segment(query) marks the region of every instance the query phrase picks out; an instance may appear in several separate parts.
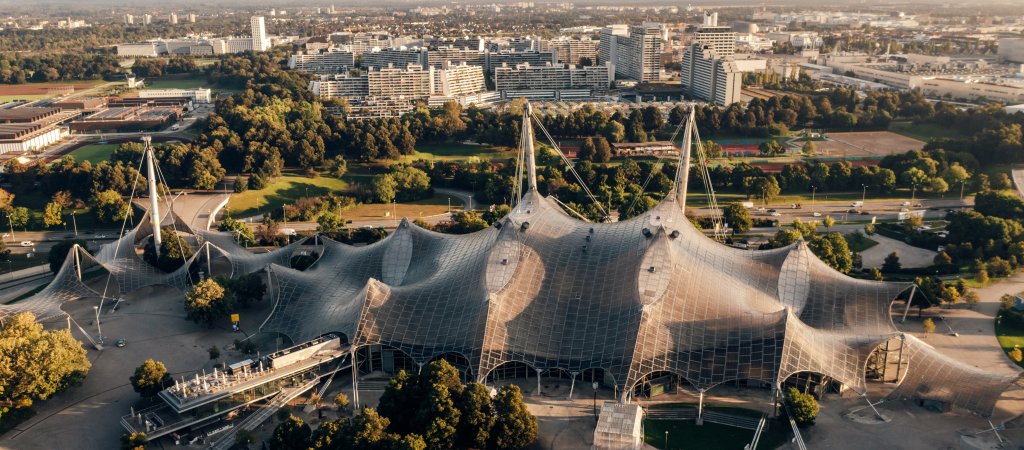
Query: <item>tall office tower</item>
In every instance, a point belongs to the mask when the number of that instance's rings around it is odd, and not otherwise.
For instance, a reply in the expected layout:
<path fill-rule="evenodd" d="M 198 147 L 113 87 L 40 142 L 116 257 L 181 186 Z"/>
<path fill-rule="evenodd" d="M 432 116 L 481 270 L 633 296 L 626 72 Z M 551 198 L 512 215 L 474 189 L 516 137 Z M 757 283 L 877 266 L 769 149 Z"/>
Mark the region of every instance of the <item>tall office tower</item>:
<path fill-rule="evenodd" d="M 143 19 L 143 24 L 146 25 L 150 25 L 152 22 L 152 16 L 149 14 L 144 14 Z"/>
<path fill-rule="evenodd" d="M 169 23 L 172 24 L 178 24 L 178 17 L 176 13 L 170 13 L 169 18 Z"/>
<path fill-rule="evenodd" d="M 696 30 L 694 41 L 711 46 L 715 51 L 719 57 L 727 57 L 735 54 L 736 40 L 736 33 L 732 31 L 731 27 L 718 25 L 718 13 L 713 13 L 705 12 L 703 24 Z"/>
<path fill-rule="evenodd" d="M 685 93 L 693 97 L 709 101 L 724 106 L 740 101 L 740 93 L 742 85 L 742 73 L 731 56 L 722 57 L 716 53 L 712 46 L 698 42 L 689 46 L 682 57 L 681 70 L 681 79 Z"/>
<path fill-rule="evenodd" d="M 267 36 L 266 31 L 265 20 L 263 16 L 253 16 L 251 19 L 251 25 L 252 47 L 254 51 L 264 51 L 270 48 L 269 38 Z"/>
<path fill-rule="evenodd" d="M 191 23 L 195 23 L 197 18 L 196 14 L 194 13 L 190 13 L 188 16 L 188 21 Z"/>
<path fill-rule="evenodd" d="M 132 14 L 125 14 L 124 17 L 124 24 L 129 25 L 133 25 L 134 23 L 134 18 Z"/>

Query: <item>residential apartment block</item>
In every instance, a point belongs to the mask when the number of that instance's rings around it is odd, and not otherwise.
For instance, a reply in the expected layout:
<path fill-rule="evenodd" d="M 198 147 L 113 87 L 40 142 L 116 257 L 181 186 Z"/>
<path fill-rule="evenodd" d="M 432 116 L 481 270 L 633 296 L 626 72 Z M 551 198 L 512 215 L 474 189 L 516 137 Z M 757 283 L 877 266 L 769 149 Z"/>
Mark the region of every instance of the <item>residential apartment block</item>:
<path fill-rule="evenodd" d="M 614 65 L 617 79 L 625 79 L 640 82 L 656 82 L 661 80 L 664 73 L 661 62 L 661 55 L 663 51 L 667 28 L 663 24 L 651 23 L 645 23 L 639 26 L 613 25 L 602 29 L 599 46 L 599 63 L 604 64 L 609 62 Z"/>
<path fill-rule="evenodd" d="M 692 97 L 702 99 L 723 106 L 741 101 L 740 93 L 742 86 L 742 73 L 731 57 L 720 57 L 710 44 L 694 43 L 683 54 L 681 67 L 681 79 L 685 93 Z"/>
<path fill-rule="evenodd" d="M 513 66 L 504 65 L 494 69 L 495 87 L 502 99 L 512 99 L 522 97 L 533 99 L 553 99 L 557 100 L 594 98 L 608 91 L 614 77 L 614 66 L 609 63 L 605 65 L 580 67 L 573 65 L 547 63 L 541 66 L 536 66 L 526 63 Z"/>

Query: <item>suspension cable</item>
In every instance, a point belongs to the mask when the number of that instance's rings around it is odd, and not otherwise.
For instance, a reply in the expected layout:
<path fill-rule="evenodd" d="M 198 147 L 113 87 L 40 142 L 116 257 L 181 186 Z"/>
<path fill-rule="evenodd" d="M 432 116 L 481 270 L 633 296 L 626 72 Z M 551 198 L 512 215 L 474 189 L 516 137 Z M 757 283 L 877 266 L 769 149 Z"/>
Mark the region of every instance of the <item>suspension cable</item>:
<path fill-rule="evenodd" d="M 581 187 L 588 196 L 597 206 L 604 215 L 608 216 L 609 214 L 600 202 L 596 198 L 587 186 L 583 179 L 575 170 L 572 163 L 568 158 L 561 150 L 551 135 L 538 117 L 532 116 L 531 118 L 535 121 L 541 130 L 548 139 L 553 147 L 567 167 L 570 173 L 574 176 Z"/>
<path fill-rule="evenodd" d="M 649 184 L 652 180 L 655 174 L 660 170 L 660 166 L 665 158 L 665 156 L 658 156 L 658 158 L 652 166 L 652 169 L 641 186 L 640 192 L 635 195 L 630 205 L 626 211 L 626 215 L 628 215 L 638 203 L 640 199 L 646 191 Z M 670 138 L 670 141 L 673 146 L 680 132 L 689 119 L 682 121 L 678 124 Z M 677 179 L 672 181 L 678 181 L 679 172 L 678 168 L 676 175 Z M 654 169 L 658 167 L 658 171 Z M 673 187 L 676 186 L 674 182 Z"/>

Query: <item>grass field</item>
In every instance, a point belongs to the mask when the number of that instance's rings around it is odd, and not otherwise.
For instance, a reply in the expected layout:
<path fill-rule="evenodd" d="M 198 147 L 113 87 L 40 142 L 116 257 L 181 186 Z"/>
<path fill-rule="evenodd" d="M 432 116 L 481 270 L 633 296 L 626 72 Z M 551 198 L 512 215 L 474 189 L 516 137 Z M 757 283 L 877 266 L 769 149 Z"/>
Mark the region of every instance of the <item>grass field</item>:
<path fill-rule="evenodd" d="M 854 252 L 862 252 L 879 244 L 878 242 L 871 239 L 859 232 L 845 234 L 844 236 L 848 243 L 850 250 Z"/>
<path fill-rule="evenodd" d="M 458 143 L 442 143 L 440 144 L 421 144 L 417 146 L 415 153 L 404 157 L 405 160 L 440 160 L 465 161 L 475 157 L 484 160 L 488 160 L 512 158 L 516 157 L 515 151 L 503 151 L 499 148 L 486 145 L 474 145 Z"/>
<path fill-rule="evenodd" d="M 229 207 L 234 217 L 246 217 L 256 215 L 263 211 L 268 211 L 280 208 L 284 205 L 293 202 L 300 197 L 324 195 L 330 192 L 339 192 L 346 191 L 348 185 L 345 181 L 331 177 L 322 177 L 312 178 L 294 175 L 287 175 L 276 178 L 263 190 L 252 190 L 232 195 L 229 202 Z"/>
<path fill-rule="evenodd" d="M 6 103 L 12 101 L 19 100 L 32 101 L 45 99 L 52 98 L 52 95 L 42 94 L 22 95 L 0 95 L 0 104 Z"/>
<path fill-rule="evenodd" d="M 942 127 L 935 124 L 924 124 L 918 125 L 908 121 L 895 121 L 891 123 L 889 130 L 896 133 L 913 138 L 925 141 L 942 138 L 955 137 L 956 133 L 954 130 Z"/>
<path fill-rule="evenodd" d="M 690 420 L 643 420 L 644 443 L 659 449 L 708 449 L 741 450 L 752 440 L 754 431 L 707 422 L 700 426 Z M 760 438 L 758 448 L 773 449 L 786 442 L 792 434 L 787 424 L 780 420 L 771 422 Z M 713 406 L 705 406 L 706 410 L 714 410 L 731 414 L 759 418 L 761 412 L 740 408 Z M 692 407 L 696 405 L 686 405 Z"/>
<path fill-rule="evenodd" d="M 1005 353 L 1010 351 L 1016 346 L 1024 347 L 1024 328 L 1019 327 L 1009 324 L 1003 324 L 1001 320 L 997 319 L 995 329 L 995 333 L 1000 345 Z M 1016 364 L 1024 369 L 1024 362 L 1018 362 Z"/>
<path fill-rule="evenodd" d="M 89 161 L 95 164 L 104 161 L 109 161 L 112 152 L 118 147 L 118 144 L 91 144 L 79 148 L 73 151 L 70 155 L 74 157 L 78 161 Z"/>
<path fill-rule="evenodd" d="M 348 220 L 362 220 L 388 218 L 399 220 L 404 217 L 411 220 L 424 217 L 441 214 L 448 212 L 448 204 L 449 196 L 438 194 L 431 198 L 407 203 L 389 204 L 360 204 L 351 209 L 342 212 L 341 216 Z M 451 210 L 462 209 L 463 203 L 458 197 L 451 197 Z"/>
<path fill-rule="evenodd" d="M 146 89 L 185 89 L 201 87 L 209 87 L 205 77 L 197 76 L 192 77 L 183 77 L 146 79 L 145 81 Z"/>

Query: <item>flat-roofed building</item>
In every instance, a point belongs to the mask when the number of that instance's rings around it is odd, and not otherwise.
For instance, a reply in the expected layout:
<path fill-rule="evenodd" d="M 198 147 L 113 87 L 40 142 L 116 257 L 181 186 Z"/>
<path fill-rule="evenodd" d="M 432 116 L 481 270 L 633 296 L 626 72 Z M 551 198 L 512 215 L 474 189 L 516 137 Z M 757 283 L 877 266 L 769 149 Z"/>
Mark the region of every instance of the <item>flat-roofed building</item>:
<path fill-rule="evenodd" d="M 360 63 L 361 67 L 369 69 L 376 69 L 388 67 L 390 65 L 396 67 L 406 67 L 411 64 L 415 64 L 426 68 L 428 59 L 426 48 L 413 48 L 381 49 L 377 48 L 366 52 L 362 53 L 362 58 Z"/>
<path fill-rule="evenodd" d="M 694 35 L 694 41 L 708 46 L 714 50 L 720 57 L 727 57 L 735 54 L 736 42 L 736 34 L 730 26 L 719 26 L 717 13 L 705 12 L 704 21 L 702 25 L 697 29 Z"/>
<path fill-rule="evenodd" d="M 155 98 L 180 97 L 189 99 L 196 103 L 200 103 L 207 104 L 212 102 L 212 96 L 211 89 L 207 88 L 180 89 L 174 88 L 168 88 L 166 89 L 145 89 L 139 92 L 139 97 L 148 99 Z"/>
<path fill-rule="evenodd" d="M 708 44 L 695 43 L 686 49 L 682 58 L 681 71 L 681 79 L 685 93 L 692 97 L 708 101 L 724 106 L 741 101 L 742 73 L 731 57 L 721 58 Z"/>
<path fill-rule="evenodd" d="M 355 67 L 355 57 L 354 52 L 331 48 L 325 51 L 313 52 L 298 52 L 290 56 L 288 63 L 289 68 L 302 71 L 314 73 L 339 73 Z"/>
<path fill-rule="evenodd" d="M 502 51 L 498 52 L 488 52 L 486 56 L 486 62 L 485 71 L 488 73 L 493 73 L 494 69 L 503 65 L 514 66 L 525 63 L 534 66 L 543 66 L 546 64 L 555 62 L 555 57 L 553 52 L 549 51 Z"/>
<path fill-rule="evenodd" d="M 28 152 L 38 150 L 46 147 L 61 140 L 67 132 L 60 127 L 61 122 L 72 116 L 68 113 L 62 113 L 61 108 L 51 107 L 19 107 L 21 108 L 0 109 L 0 153 L 15 152 Z"/>
<path fill-rule="evenodd" d="M 440 67 L 446 63 L 457 64 L 466 63 L 470 65 L 482 66 L 486 66 L 486 53 L 477 50 L 463 49 L 459 49 L 451 47 L 441 47 L 428 49 L 427 64 L 432 67 Z"/>
<path fill-rule="evenodd" d="M 603 64 L 610 61 L 614 66 L 617 78 L 640 82 L 656 82 L 662 79 L 664 72 L 661 62 L 661 57 L 664 49 L 665 25 L 656 23 L 645 23 L 637 26 L 612 25 L 602 30 L 599 48 L 599 62 Z"/>
<path fill-rule="evenodd" d="M 581 64 L 584 59 L 588 60 L 593 64 L 597 64 L 598 60 L 598 52 L 599 42 L 588 37 L 580 38 L 575 38 L 566 36 L 562 36 L 551 40 L 541 42 L 540 49 L 550 51 L 553 53 L 554 62 L 565 64 Z"/>
<path fill-rule="evenodd" d="M 556 64 L 547 63 L 541 66 L 535 66 L 525 63 L 514 66 L 505 65 L 494 69 L 495 88 L 503 99 L 524 97 L 532 99 L 567 99 L 592 98 L 607 92 L 613 80 L 613 69 L 611 65 L 578 67 L 574 65 Z"/>
<path fill-rule="evenodd" d="M 159 55 L 160 47 L 158 43 L 154 42 L 141 42 L 137 43 L 131 43 L 117 44 L 116 47 L 117 54 L 120 56 L 137 57 L 154 57 Z"/>

